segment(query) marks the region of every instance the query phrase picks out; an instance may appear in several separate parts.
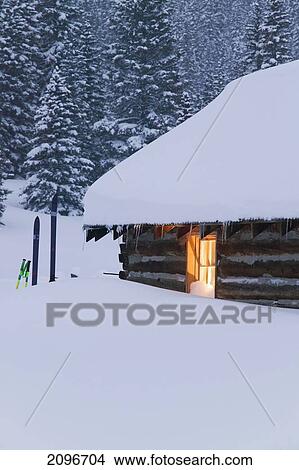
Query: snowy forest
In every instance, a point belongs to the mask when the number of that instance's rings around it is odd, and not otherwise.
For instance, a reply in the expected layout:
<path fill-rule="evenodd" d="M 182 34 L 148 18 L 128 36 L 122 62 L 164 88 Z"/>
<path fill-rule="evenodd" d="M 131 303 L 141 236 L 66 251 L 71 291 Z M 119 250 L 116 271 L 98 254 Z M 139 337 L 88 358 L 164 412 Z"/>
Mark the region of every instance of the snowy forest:
<path fill-rule="evenodd" d="M 118 163 L 203 108 L 221 92 L 226 84 L 239 76 L 299 58 L 299 0 L 117 0 L 0 0 L 0 216 L 5 209 L 6 192 L 3 180 L 9 178 L 24 178 L 25 184 L 21 197 L 24 207 L 31 210 L 47 212 L 53 195 L 59 190 L 59 212 L 64 215 L 82 214 L 82 200 L 87 188 L 98 178 Z"/>

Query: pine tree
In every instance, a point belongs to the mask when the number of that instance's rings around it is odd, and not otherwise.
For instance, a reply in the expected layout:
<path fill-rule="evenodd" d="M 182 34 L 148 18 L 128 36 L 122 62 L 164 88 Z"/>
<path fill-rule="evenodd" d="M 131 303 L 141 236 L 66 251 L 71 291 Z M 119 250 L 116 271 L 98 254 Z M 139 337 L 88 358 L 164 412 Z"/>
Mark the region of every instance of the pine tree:
<path fill-rule="evenodd" d="M 248 41 L 247 36 L 248 32 L 247 28 L 253 9 L 253 7 L 250 1 L 238 0 L 231 0 L 228 2 L 225 0 L 226 7 L 228 12 L 227 25 L 228 31 L 226 37 L 226 46 L 228 49 L 226 69 L 226 77 L 228 82 L 240 77 L 246 73 L 246 66 L 244 70 L 244 57 L 247 52 L 247 43 Z"/>
<path fill-rule="evenodd" d="M 254 0 L 251 6 L 251 13 L 249 21 L 246 27 L 246 52 L 244 58 L 244 73 L 249 73 L 254 72 L 261 69 L 263 64 L 263 53 L 262 49 L 263 45 L 262 43 L 263 35 L 263 12 L 259 2 L 256 0 Z"/>
<path fill-rule="evenodd" d="M 90 2 L 86 0 L 77 0 L 77 7 L 76 16 L 73 17 L 73 28 L 67 39 L 66 48 L 68 51 L 68 67 L 71 72 L 70 74 L 69 85 L 72 91 L 76 105 L 80 108 L 79 133 L 81 140 L 81 149 L 95 164 L 96 178 L 100 170 L 100 164 L 101 155 L 95 141 L 95 137 L 93 129 L 95 123 L 104 117 L 103 111 L 105 106 L 104 85 L 101 56 L 101 49 L 98 43 L 94 22 L 90 8 Z"/>
<path fill-rule="evenodd" d="M 40 32 L 36 8 L 37 0 L 16 0 L 12 2 L 7 0 L 2 5 L 0 16 L 1 31 L 0 46 L 0 107 L 1 111 L 0 130 L 0 144 L 5 159 L 10 162 L 10 173 L 21 174 L 21 167 L 28 149 L 36 98 L 39 94 L 39 85 L 40 71 L 37 65 L 40 59 L 39 42 Z"/>
<path fill-rule="evenodd" d="M 0 222 L 2 217 L 5 210 L 5 202 L 8 192 L 3 186 L 3 184 L 4 180 L 7 175 L 6 173 L 7 169 L 7 162 L 5 158 L 3 153 L 0 147 Z"/>
<path fill-rule="evenodd" d="M 49 203 L 58 189 L 60 200 L 59 212 L 64 215 L 82 213 L 82 199 L 90 180 L 93 167 L 89 160 L 81 156 L 81 149 L 78 143 L 78 116 L 80 116 L 80 110 L 73 102 L 71 93 L 66 84 L 66 71 L 65 66 L 57 65 L 54 70 L 50 81 L 43 94 L 36 114 L 35 123 L 36 136 L 34 142 L 34 147 L 28 155 L 26 166 L 27 174 L 29 178 L 23 193 L 25 200 L 24 204 L 26 208 L 37 211 L 50 211 Z"/>
<path fill-rule="evenodd" d="M 48 83 L 54 69 L 64 49 L 65 37 L 68 33 L 68 24 L 66 20 L 64 12 L 60 9 L 62 8 L 60 0 L 38 0 L 37 9 L 37 16 L 40 26 L 40 42 L 39 46 L 42 53 L 40 67 L 42 71 L 41 84 L 43 90 Z"/>
<path fill-rule="evenodd" d="M 110 34 L 114 38 L 107 51 L 107 56 L 111 63 L 110 79 L 112 86 L 113 105 L 110 109 L 108 118 L 97 124 L 97 128 L 102 135 L 108 134 L 107 138 L 112 154 L 106 158 L 125 158 L 173 127 L 182 119 L 182 114 L 188 107 L 185 100 L 182 77 L 179 72 L 179 61 L 175 43 L 174 33 L 171 24 L 172 8 L 167 0 L 114 0 L 114 6 L 110 24 Z"/>
<path fill-rule="evenodd" d="M 78 141 L 80 145 L 82 154 L 87 158 L 91 158 L 97 168 L 100 157 L 96 143 L 93 128 L 95 122 L 104 117 L 102 108 L 104 99 L 101 72 L 101 51 L 98 39 L 99 31 L 98 17 L 93 10 L 96 6 L 95 0 L 70 0 L 66 3 L 59 0 L 41 0 L 39 4 L 39 21 L 43 24 L 41 45 L 44 59 L 43 89 L 47 84 L 55 67 L 62 59 L 65 64 L 65 68 L 68 72 L 65 77 L 67 85 L 72 95 L 74 103 L 80 110 L 80 115 L 78 119 Z M 99 176 L 97 170 L 93 177 Z"/>
<path fill-rule="evenodd" d="M 288 6 L 284 0 L 267 0 L 267 5 L 264 25 L 263 28 L 262 42 L 263 48 L 262 52 L 263 56 L 263 62 L 262 67 L 263 69 L 282 64 L 291 60 L 290 48 L 291 40 L 291 30 Z"/>
<path fill-rule="evenodd" d="M 25 206 L 33 210 L 48 210 L 49 201 L 58 187 L 60 195 L 60 214 L 82 213 L 82 199 L 87 186 L 94 181 L 94 166 L 91 161 L 92 150 L 92 121 L 96 119 L 92 113 L 96 114 L 98 86 L 96 80 L 94 40 L 85 8 L 88 1 L 76 0 L 62 3 L 58 0 L 43 0 L 43 7 L 40 11 L 40 21 L 48 26 L 44 31 L 42 43 L 45 60 L 45 89 L 35 115 L 35 133 L 25 166 L 29 180 L 24 192 Z"/>
<path fill-rule="evenodd" d="M 199 38 L 200 28 L 200 20 L 203 8 L 203 5 L 196 0 L 179 0 L 175 2 L 176 9 L 173 22 L 175 30 L 177 43 L 181 52 L 180 59 L 181 75 L 188 75 L 188 84 L 189 92 L 191 95 L 191 104 L 193 108 L 193 114 L 200 109 L 201 104 L 200 97 L 199 77 L 201 68 L 201 46 Z"/>
<path fill-rule="evenodd" d="M 227 30 L 227 16 L 221 0 L 216 0 L 212 2 L 208 1 L 204 2 L 204 8 L 202 16 L 202 46 L 201 60 L 202 64 L 201 71 L 202 107 L 209 103 L 222 91 L 228 80 L 226 76 L 228 57 L 227 40 L 226 36 Z"/>
<path fill-rule="evenodd" d="M 299 5 L 298 1 L 291 1 L 290 4 L 290 8 L 291 30 L 291 55 L 294 60 L 297 60 L 299 57 Z"/>
<path fill-rule="evenodd" d="M 250 0 L 173 0 L 176 8 L 176 13 L 174 17 L 175 26 L 180 48 L 183 52 L 182 57 L 182 64 L 185 72 L 189 75 L 192 88 L 192 94 L 196 97 L 197 109 L 202 108 L 217 96 L 228 82 L 244 74 L 243 57 L 246 49 L 245 40 L 245 29 L 250 9 Z"/>

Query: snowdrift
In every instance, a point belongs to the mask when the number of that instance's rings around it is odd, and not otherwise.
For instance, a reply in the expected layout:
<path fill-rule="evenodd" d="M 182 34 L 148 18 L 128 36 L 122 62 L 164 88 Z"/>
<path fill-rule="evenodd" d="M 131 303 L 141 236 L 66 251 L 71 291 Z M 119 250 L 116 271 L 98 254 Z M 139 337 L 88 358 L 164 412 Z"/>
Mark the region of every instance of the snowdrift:
<path fill-rule="evenodd" d="M 104 225 L 149 223 L 224 222 L 251 219 L 299 218 L 299 187 L 297 182 L 299 171 L 298 144 L 299 72 L 299 60 L 284 65 L 245 76 L 229 84 L 218 98 L 192 118 L 127 159 L 96 182 L 87 193 L 85 201 L 86 208 L 85 225 Z"/>
<path fill-rule="evenodd" d="M 73 324 L 69 314 L 57 320 L 54 328 L 46 327 L 46 303 L 144 303 L 152 305 L 196 305 L 200 313 L 210 304 L 219 315 L 223 307 L 229 303 L 217 300 L 207 300 L 110 278 L 63 281 L 20 291 L 14 296 L 2 296 L 0 341 L 1 399 L 0 442 L 3 449 L 196 449 L 298 449 L 299 392 L 298 358 L 299 311 L 273 309 L 273 323 L 249 324 L 204 325 L 158 326 L 156 322 L 146 328 L 129 325 L 122 310 L 119 327 L 112 326 L 111 311 L 107 312 L 106 319 L 100 327 L 81 328 Z M 271 422 L 245 382 L 229 354 L 235 359 L 252 384 L 276 425 Z M 25 424 L 62 363 L 69 357 L 68 361 L 27 426 Z M 96 315 L 82 312 L 83 318 L 90 319 Z"/>

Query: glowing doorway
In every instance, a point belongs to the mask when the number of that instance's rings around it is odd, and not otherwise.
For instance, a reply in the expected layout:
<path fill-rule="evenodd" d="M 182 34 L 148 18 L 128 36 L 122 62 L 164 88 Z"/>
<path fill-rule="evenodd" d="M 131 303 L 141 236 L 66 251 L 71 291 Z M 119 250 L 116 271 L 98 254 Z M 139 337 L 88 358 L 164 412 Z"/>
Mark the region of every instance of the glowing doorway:
<path fill-rule="evenodd" d="M 216 251 L 216 235 L 211 235 L 201 241 L 198 235 L 189 235 L 187 243 L 187 265 L 186 284 L 187 292 L 205 297 L 215 298 L 216 278 L 216 257 L 217 259 Z"/>

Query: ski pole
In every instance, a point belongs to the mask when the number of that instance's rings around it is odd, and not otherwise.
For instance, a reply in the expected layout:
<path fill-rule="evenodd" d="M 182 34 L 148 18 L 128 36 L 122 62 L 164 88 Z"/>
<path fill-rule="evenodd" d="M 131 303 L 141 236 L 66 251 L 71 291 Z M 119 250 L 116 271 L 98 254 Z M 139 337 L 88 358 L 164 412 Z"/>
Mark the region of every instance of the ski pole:
<path fill-rule="evenodd" d="M 20 285 L 20 283 L 24 275 L 24 272 L 26 263 L 26 259 L 23 259 L 21 265 L 19 273 L 17 282 L 16 287 L 16 289 L 18 289 Z"/>
<path fill-rule="evenodd" d="M 31 261 L 28 261 L 27 263 L 24 278 L 25 276 L 25 287 L 28 287 L 29 282 L 30 270 Z"/>

